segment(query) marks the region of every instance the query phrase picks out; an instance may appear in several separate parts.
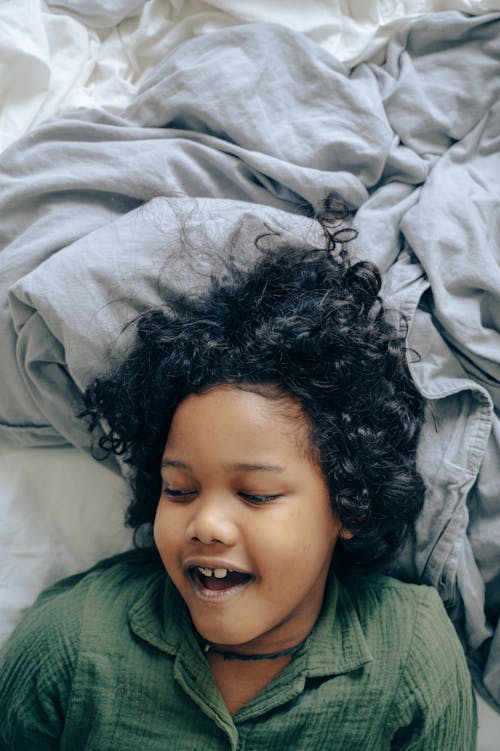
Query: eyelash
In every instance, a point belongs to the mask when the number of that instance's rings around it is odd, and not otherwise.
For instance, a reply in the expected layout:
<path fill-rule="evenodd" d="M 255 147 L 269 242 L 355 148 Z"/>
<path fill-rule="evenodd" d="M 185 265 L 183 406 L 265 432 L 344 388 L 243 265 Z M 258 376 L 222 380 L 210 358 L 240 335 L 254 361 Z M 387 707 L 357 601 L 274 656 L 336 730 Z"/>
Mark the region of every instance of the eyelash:
<path fill-rule="evenodd" d="M 238 495 L 244 500 L 255 505 L 263 505 L 272 501 L 280 497 L 280 494 L 272 495 L 257 495 L 244 493 L 240 491 Z M 176 499 L 187 498 L 194 495 L 195 491 L 184 491 L 176 490 L 166 487 L 161 491 L 166 495 Z"/>
<path fill-rule="evenodd" d="M 247 494 L 240 492 L 237 494 L 246 501 L 247 501 L 255 505 L 263 505 L 271 502 L 281 496 L 279 494 L 275 495 L 259 495 Z"/>
<path fill-rule="evenodd" d="M 188 497 L 194 494 L 195 491 L 182 491 L 176 490 L 166 487 L 164 487 L 162 492 L 166 495 L 176 499 L 181 498 Z"/>

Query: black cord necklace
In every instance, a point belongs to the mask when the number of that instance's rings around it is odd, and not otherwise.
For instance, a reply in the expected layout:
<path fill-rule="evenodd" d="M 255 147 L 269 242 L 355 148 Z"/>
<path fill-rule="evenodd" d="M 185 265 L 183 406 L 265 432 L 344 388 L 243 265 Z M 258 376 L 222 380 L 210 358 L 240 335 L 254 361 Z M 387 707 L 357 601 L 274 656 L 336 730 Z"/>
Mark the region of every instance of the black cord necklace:
<path fill-rule="evenodd" d="M 226 660 L 253 660 L 274 659 L 296 653 L 305 643 L 307 639 L 307 636 L 302 642 L 294 646 L 278 652 L 263 654 L 241 654 L 230 651 L 220 650 L 209 643 L 205 643 L 203 649 L 204 653 L 212 652 L 221 655 Z"/>

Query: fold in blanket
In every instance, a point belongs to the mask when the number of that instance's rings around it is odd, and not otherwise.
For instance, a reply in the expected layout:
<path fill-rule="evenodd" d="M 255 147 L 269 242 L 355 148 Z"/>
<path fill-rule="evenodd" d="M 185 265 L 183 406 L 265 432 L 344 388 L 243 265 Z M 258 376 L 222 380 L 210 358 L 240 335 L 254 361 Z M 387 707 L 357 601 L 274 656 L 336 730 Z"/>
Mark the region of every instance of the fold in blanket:
<path fill-rule="evenodd" d="M 424 513 L 418 523 L 415 538 L 404 550 L 394 573 L 437 586 L 465 644 L 479 691 L 500 709 L 500 630 L 496 629 L 500 607 L 499 409 L 499 233 L 500 17 L 442 13 L 420 20 L 390 44 L 385 65 L 364 64 L 349 72 L 326 52 L 301 35 L 271 24 L 233 27 L 184 43 L 156 68 L 131 106 L 119 117 L 83 110 L 49 122 L 12 146 L 0 160 L 1 363 L 0 440 L 28 445 L 72 444 L 88 450 L 88 434 L 75 416 L 81 390 L 126 350 L 130 335 L 121 328 L 137 313 L 162 301 L 171 286 L 183 289 L 201 285 L 223 257 L 231 255 L 243 263 L 251 262 L 256 235 L 274 233 L 272 242 L 318 244 L 320 229 L 312 216 L 327 193 L 339 194 L 355 211 L 359 235 L 354 254 L 377 262 L 384 273 L 385 298 L 410 321 L 409 343 L 421 356 L 411 367 L 416 382 L 428 401 L 428 414 L 420 446 L 419 464 L 428 489 Z"/>

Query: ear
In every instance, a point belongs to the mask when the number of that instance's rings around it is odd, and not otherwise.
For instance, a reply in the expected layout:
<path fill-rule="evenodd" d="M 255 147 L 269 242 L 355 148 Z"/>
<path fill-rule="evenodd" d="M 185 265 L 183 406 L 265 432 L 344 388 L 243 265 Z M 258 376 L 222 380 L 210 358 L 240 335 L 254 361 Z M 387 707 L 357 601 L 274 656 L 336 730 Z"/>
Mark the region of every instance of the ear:
<path fill-rule="evenodd" d="M 354 535 L 353 534 L 352 532 L 347 529 L 343 528 L 342 529 L 340 533 L 340 538 L 346 540 L 352 539 Z"/>

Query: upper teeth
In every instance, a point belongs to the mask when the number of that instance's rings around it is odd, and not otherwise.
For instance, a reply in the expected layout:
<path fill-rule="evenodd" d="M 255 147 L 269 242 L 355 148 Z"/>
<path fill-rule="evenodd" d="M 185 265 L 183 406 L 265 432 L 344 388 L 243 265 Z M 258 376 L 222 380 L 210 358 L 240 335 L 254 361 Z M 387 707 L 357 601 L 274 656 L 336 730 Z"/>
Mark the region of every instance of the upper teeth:
<path fill-rule="evenodd" d="M 228 570 L 225 568 L 210 568 L 206 567 L 198 566 L 198 569 L 203 575 L 208 577 L 213 576 L 216 578 L 223 578 L 227 576 Z"/>

